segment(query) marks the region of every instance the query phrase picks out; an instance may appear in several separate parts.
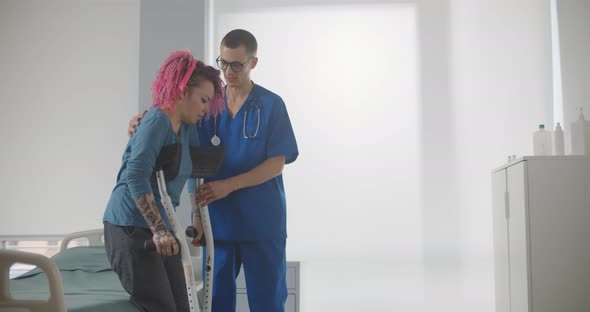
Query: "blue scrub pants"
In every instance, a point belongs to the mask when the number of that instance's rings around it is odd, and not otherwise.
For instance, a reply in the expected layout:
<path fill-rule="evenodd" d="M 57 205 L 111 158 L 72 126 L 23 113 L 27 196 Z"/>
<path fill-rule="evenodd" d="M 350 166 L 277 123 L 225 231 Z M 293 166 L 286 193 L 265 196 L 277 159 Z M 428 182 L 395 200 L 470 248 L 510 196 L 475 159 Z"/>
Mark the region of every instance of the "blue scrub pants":
<path fill-rule="evenodd" d="M 279 240 L 275 241 L 215 241 L 214 271 L 212 312 L 234 312 L 236 308 L 236 279 L 240 271 L 240 266 L 243 265 L 248 297 L 250 312 L 283 312 L 287 297 L 286 278 L 286 261 L 285 252 L 286 240 Z M 204 247 L 203 261 L 203 273 L 205 265 L 206 252 Z"/>

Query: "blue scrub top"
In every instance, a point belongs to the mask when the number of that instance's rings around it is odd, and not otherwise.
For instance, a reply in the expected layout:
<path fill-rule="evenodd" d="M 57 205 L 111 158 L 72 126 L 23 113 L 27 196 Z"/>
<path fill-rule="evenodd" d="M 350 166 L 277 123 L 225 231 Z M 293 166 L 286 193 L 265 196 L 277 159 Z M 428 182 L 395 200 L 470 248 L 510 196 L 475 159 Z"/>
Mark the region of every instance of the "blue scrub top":
<path fill-rule="evenodd" d="M 226 179 L 250 171 L 268 158 L 284 155 L 288 164 L 296 160 L 299 154 L 295 137 L 285 104 L 281 97 L 262 87 L 255 84 L 243 105 L 232 119 L 227 109 L 216 120 L 212 118 L 196 126 L 201 144 L 211 145 L 211 139 L 214 133 L 214 125 L 217 124 L 217 135 L 227 149 L 224 161 L 217 175 L 205 182 Z M 286 202 L 282 174 L 262 184 L 238 190 L 221 199 L 209 204 L 209 211 L 215 240 L 251 241 L 285 239 L 287 235 L 286 224 Z M 247 118 L 245 126 L 246 135 L 255 137 L 244 139 L 244 119 Z M 260 122 L 257 130 L 258 110 L 260 110 Z"/>

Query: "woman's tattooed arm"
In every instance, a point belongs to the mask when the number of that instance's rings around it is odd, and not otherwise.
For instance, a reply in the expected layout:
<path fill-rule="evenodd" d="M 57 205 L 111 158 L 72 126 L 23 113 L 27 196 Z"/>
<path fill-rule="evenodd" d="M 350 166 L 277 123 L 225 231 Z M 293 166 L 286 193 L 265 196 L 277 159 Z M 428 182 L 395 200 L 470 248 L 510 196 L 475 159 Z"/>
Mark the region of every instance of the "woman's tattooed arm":
<path fill-rule="evenodd" d="M 142 214 L 148 225 L 154 234 L 158 233 L 163 235 L 163 232 L 167 231 L 166 225 L 163 220 L 160 214 L 153 195 L 151 192 L 145 195 L 135 199 L 136 204 Z"/>
<path fill-rule="evenodd" d="M 156 246 L 156 249 L 158 253 L 168 256 L 176 255 L 179 251 L 179 246 L 173 234 L 167 230 L 166 225 L 161 216 L 152 193 L 150 193 L 135 199 L 136 204 L 153 233 L 153 240 Z"/>

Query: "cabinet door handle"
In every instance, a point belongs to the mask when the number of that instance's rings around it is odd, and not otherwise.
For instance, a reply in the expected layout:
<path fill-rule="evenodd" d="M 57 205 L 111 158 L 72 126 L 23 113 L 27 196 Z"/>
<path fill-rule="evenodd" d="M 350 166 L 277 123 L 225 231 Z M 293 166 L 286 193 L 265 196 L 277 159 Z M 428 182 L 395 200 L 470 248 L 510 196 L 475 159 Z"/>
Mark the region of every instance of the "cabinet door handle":
<path fill-rule="evenodd" d="M 510 214 L 509 197 L 509 193 L 507 192 L 505 192 L 505 215 L 506 219 L 508 219 L 510 218 Z"/>

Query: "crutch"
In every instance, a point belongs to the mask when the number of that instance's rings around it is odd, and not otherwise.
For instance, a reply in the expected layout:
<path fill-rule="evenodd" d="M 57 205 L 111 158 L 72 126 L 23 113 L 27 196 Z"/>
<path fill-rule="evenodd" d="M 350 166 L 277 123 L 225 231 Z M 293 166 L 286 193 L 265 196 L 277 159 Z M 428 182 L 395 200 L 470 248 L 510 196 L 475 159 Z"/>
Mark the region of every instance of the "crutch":
<path fill-rule="evenodd" d="M 209 213 L 208 206 L 202 206 L 195 202 L 195 190 L 189 190 L 190 200 L 194 211 L 198 210 L 200 214 L 204 230 L 206 253 L 204 279 L 204 297 L 203 308 L 205 312 L 210 312 L 212 305 L 213 276 L 214 270 L 214 242 Z M 214 176 L 217 172 L 222 164 L 225 153 L 225 146 L 200 147 L 191 147 L 190 151 L 192 162 L 192 177 L 197 180 L 197 187 L 204 183 L 204 179 Z M 185 231 L 186 235 L 193 238 L 197 236 L 197 230 L 191 225 Z"/>
<path fill-rule="evenodd" d="M 164 147 L 159 156 L 156 167 L 156 177 L 162 204 L 165 209 L 170 224 L 174 233 L 180 233 L 179 223 L 170 198 L 167 192 L 165 180 L 165 176 L 171 175 L 176 176 L 180 162 L 180 145 L 176 144 L 172 144 Z M 204 178 L 213 176 L 218 170 L 224 158 L 225 150 L 224 146 L 216 147 L 191 147 L 190 151 L 192 164 L 192 171 L 191 176 L 197 179 L 197 187 L 203 183 Z M 190 194 L 192 208 L 198 207 L 200 212 L 204 230 L 205 242 L 207 253 L 206 270 L 204 286 L 204 301 L 203 305 L 204 311 L 211 312 L 211 303 L 213 280 L 213 273 L 214 247 L 212 230 L 207 206 L 202 207 L 196 206 L 194 190 L 188 193 Z M 179 245 L 185 278 L 189 303 L 190 311 L 202 311 L 198 305 L 197 286 L 197 282 L 194 277 L 194 272 L 190 255 L 188 244 L 185 239 L 176 239 Z M 188 236 L 193 238 L 197 236 L 197 231 L 192 225 L 187 228 L 185 232 Z M 154 247 L 153 241 L 145 241 L 144 248 L 149 249 Z"/>
<path fill-rule="evenodd" d="M 193 312 L 200 312 L 201 310 L 198 304 L 197 289 L 197 281 L 195 280 L 193 267 L 188 245 L 185 239 L 177 239 L 176 239 L 180 247 L 181 258 L 184 272 L 190 311 Z M 164 174 L 164 170 L 159 169 L 156 173 L 157 181 L 162 204 L 164 207 L 170 224 L 174 233 L 180 233 L 180 228 L 178 220 L 172 204 L 171 199 L 167 192 Z"/>

